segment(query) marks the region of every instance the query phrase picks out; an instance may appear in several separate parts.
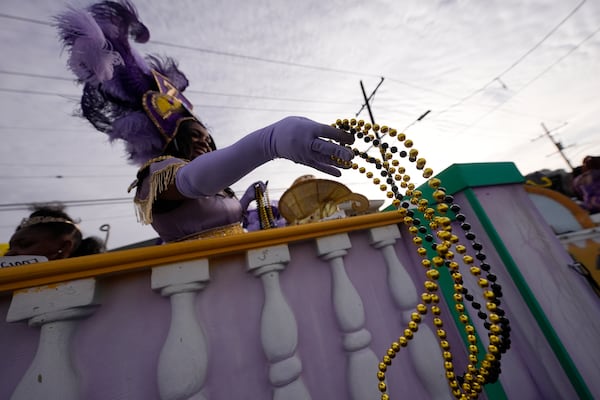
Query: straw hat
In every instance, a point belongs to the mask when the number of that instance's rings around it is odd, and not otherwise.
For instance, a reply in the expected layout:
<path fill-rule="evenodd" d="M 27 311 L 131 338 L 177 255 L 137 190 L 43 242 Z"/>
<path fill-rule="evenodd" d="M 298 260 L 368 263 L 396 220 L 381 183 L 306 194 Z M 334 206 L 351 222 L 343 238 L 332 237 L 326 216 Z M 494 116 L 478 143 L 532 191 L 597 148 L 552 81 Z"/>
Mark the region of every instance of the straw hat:
<path fill-rule="evenodd" d="M 353 210 L 357 213 L 367 210 L 369 207 L 369 202 L 367 198 L 360 194 L 354 193 L 347 187 L 339 182 L 323 179 L 317 179 L 312 176 L 302 176 L 296 180 L 290 188 L 284 192 L 280 199 L 278 204 L 280 213 L 291 225 L 318 221 L 331 216 L 340 210 L 338 206 L 343 203 L 350 202 Z"/>

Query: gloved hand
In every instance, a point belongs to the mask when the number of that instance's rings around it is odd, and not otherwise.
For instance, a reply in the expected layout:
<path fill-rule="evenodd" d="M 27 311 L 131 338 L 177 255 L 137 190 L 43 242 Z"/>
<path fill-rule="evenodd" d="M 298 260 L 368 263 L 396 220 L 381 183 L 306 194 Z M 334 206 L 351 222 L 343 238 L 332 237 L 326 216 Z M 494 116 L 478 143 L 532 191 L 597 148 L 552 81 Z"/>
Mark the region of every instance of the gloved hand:
<path fill-rule="evenodd" d="M 350 161 L 354 156 L 351 150 L 321 138 L 332 139 L 341 144 L 351 144 L 355 141 L 353 136 L 331 126 L 320 124 L 303 117 L 288 117 L 263 129 L 270 131 L 270 139 L 273 158 L 277 157 L 284 158 L 306 165 L 335 176 L 341 176 L 340 171 L 335 167 L 341 167 L 330 156 L 346 161 Z"/>
<path fill-rule="evenodd" d="M 240 201 L 243 211 L 246 211 L 248 207 L 252 201 L 256 200 L 256 187 L 258 186 L 262 194 L 266 191 L 267 184 L 261 181 L 257 181 L 248 187 L 244 194 L 241 198 Z"/>
<path fill-rule="evenodd" d="M 354 155 L 352 150 L 341 146 L 355 142 L 353 136 L 341 130 L 301 117 L 287 117 L 280 121 L 251 133 L 232 145 L 197 157 L 189 163 L 177 171 L 176 184 L 179 193 L 190 198 L 213 195 L 236 182 L 241 178 L 259 166 L 277 157 L 284 158 L 306 165 L 335 176 L 341 176 L 340 168 L 349 168 L 340 164 L 336 160 L 350 161 Z M 332 139 L 342 145 L 331 142 L 324 139 Z"/>

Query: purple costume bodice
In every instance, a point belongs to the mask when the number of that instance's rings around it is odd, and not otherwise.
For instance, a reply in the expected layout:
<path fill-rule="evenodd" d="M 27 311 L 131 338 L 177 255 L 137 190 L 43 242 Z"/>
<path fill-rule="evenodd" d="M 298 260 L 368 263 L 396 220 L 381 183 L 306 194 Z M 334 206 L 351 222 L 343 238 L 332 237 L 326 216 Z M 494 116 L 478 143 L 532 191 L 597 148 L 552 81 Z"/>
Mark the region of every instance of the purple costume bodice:
<path fill-rule="evenodd" d="M 154 229 L 165 242 L 170 242 L 214 228 L 242 222 L 242 212 L 241 205 L 238 199 L 223 192 L 215 195 L 180 201 L 175 203 L 167 202 L 150 204 L 152 220 L 151 224 Z M 169 158 L 149 164 L 150 174 L 138 185 L 136 196 L 136 202 L 142 202 L 151 200 L 152 192 L 151 179 L 174 182 L 177 166 L 185 165 L 186 161 L 176 158 Z M 157 178 L 167 170 L 174 167 L 172 174 Z M 158 185 L 157 194 L 167 186 Z"/>
<path fill-rule="evenodd" d="M 580 197 L 582 199 L 584 208 L 588 210 L 591 213 L 600 213 L 600 169 L 591 169 L 586 171 L 585 171 L 574 179 L 573 186 L 576 192 Z"/>

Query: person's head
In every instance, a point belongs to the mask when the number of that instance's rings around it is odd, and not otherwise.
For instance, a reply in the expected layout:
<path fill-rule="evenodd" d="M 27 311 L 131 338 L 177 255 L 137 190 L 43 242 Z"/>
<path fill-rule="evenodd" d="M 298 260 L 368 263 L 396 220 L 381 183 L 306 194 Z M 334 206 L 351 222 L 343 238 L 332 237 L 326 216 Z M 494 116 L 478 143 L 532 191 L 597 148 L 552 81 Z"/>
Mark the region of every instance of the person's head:
<path fill-rule="evenodd" d="M 600 157 L 587 155 L 583 160 L 582 165 L 584 171 L 587 171 L 595 169 L 600 169 Z"/>
<path fill-rule="evenodd" d="M 24 219 L 16 229 L 9 242 L 9 249 L 5 256 L 28 255 L 34 255 L 43 256 L 51 260 L 73 257 L 98 253 L 104 251 L 103 241 L 94 237 L 83 239 L 81 231 L 75 221 L 59 207 L 44 206 L 36 208 L 29 217 Z"/>
<path fill-rule="evenodd" d="M 175 137 L 170 142 L 164 151 L 164 155 L 169 155 L 180 158 L 191 160 L 200 155 L 216 150 L 216 147 L 213 140 L 206 127 L 200 122 L 195 119 L 188 119 L 181 123 Z"/>

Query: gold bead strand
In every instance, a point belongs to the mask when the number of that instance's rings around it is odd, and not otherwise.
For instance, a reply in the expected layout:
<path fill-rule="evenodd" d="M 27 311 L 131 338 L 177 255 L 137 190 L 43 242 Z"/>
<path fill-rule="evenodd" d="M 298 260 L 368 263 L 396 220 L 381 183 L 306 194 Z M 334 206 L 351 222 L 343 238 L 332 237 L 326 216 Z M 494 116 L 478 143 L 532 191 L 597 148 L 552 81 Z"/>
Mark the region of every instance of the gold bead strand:
<path fill-rule="evenodd" d="M 269 224 L 272 228 L 276 227 L 276 222 L 270 200 L 269 195 L 267 190 L 266 189 L 264 193 L 265 199 L 267 216 L 269 220 Z"/>
<path fill-rule="evenodd" d="M 458 237 L 447 230 L 450 220 L 446 217 L 435 216 L 435 210 L 427 207 L 427 202 L 419 202 L 422 211 L 424 207 L 426 219 L 429 210 L 429 217 L 435 220 L 437 225 L 442 229 L 437 232 L 437 235 L 442 242 L 435 248 L 439 256 L 433 257 L 433 262 L 436 267 L 440 267 L 445 264 L 444 257 L 448 267 L 452 272 L 452 276 L 455 282 L 455 292 L 454 299 L 456 303 L 462 303 L 462 277 L 458 271 L 458 263 L 451 261 L 447 261 L 453 259 L 453 254 L 449 249 L 451 245 L 458 242 Z M 478 363 L 477 354 L 476 337 L 470 332 L 471 326 L 465 327 L 469 333 L 469 360 L 472 364 L 468 364 L 468 372 L 464 374 L 462 385 L 456 379 L 452 364 L 449 364 L 448 356 L 452 353 L 444 352 L 445 365 L 447 372 L 448 382 L 456 398 L 477 398 L 482 389 L 481 382 L 485 383 L 485 379 L 478 372 L 474 366 Z M 459 319 L 464 323 L 468 323 L 468 318 L 465 313 L 464 306 L 461 304 L 455 307 L 459 314 Z M 413 194 L 412 204 L 417 203 L 419 194 L 417 190 Z M 431 266 L 430 260 L 423 260 L 422 264 L 426 267 Z M 420 247 L 418 252 L 421 254 L 426 254 L 426 250 Z M 457 252 L 462 253 L 463 247 L 457 246 Z M 442 207 L 437 207 L 440 213 L 447 210 Z M 442 332 L 438 330 L 438 335 L 441 340 L 445 340 L 444 336 L 439 336 Z M 436 321 L 436 326 L 440 327 L 441 319 Z M 409 229 L 409 232 L 414 233 L 415 229 Z M 421 242 L 417 240 L 414 244 L 420 244 Z M 431 272 L 427 275 L 431 278 Z M 492 297 L 489 293 L 487 297 Z"/>
<path fill-rule="evenodd" d="M 379 125 L 367 123 L 363 125 L 363 132 L 358 132 L 356 136 L 363 139 L 367 144 L 372 143 L 372 145 L 379 149 L 382 159 L 378 159 L 364 152 L 360 152 L 356 147 L 354 150 L 355 155 L 359 155 L 368 162 L 373 163 L 380 172 L 382 176 L 386 179 L 386 183 L 390 185 L 393 193 L 387 192 L 387 198 L 399 197 L 398 189 L 390 175 L 388 160 L 392 159 L 394 155 L 387 151 L 389 145 L 384 141 L 378 137 L 377 132 L 380 130 Z M 389 127 L 382 127 L 381 131 L 388 131 Z M 380 186 L 380 190 L 384 191 L 388 189 L 381 186 Z M 372 135 L 369 130 L 374 130 Z"/>
<path fill-rule="evenodd" d="M 448 383 L 454 394 L 457 398 L 462 398 L 466 395 L 462 391 L 459 383 L 454 372 L 454 366 L 452 362 L 452 355 L 449 342 L 447 342 L 446 333 L 443 327 L 443 322 L 441 316 L 441 310 L 437 304 L 440 298 L 433 292 L 437 292 L 437 284 L 433 283 L 439 278 L 439 273 L 438 269 L 444 266 L 444 256 L 448 256 L 448 252 L 440 246 L 437 250 L 438 255 L 429 260 L 427 257 L 427 250 L 421 246 L 421 238 L 416 235 L 419 231 L 415 225 L 408 229 L 410 233 L 414 235 L 412 242 L 419 246 L 417 253 L 423 256 L 422 264 L 427 270 L 426 274 L 430 281 L 425 281 L 425 286 L 428 292 L 421 297 L 425 302 L 434 304 L 431 307 L 434 318 L 433 322 L 436 328 L 436 332 L 441 346 L 443 350 L 442 355 Z M 412 201 L 413 204 L 420 196 L 420 191 L 414 191 Z M 412 220 L 416 223 L 418 221 Z"/>
<path fill-rule="evenodd" d="M 423 202 L 419 201 L 421 193 L 418 191 L 412 191 L 411 203 L 420 205 L 420 211 L 429 211 L 429 218 L 434 219 L 437 225 L 442 229 L 437 232 L 437 235 L 442 242 L 434 248 L 439 255 L 433 258 L 434 265 L 438 268 L 448 262 L 448 267 L 453 271 L 452 276 L 455 281 L 455 293 L 453 297 L 456 303 L 455 307 L 461 321 L 468 321 L 462 301 L 462 282 L 462 277 L 458 271 L 458 264 L 452 261 L 444 261 L 444 259 L 448 260 L 452 260 L 454 256 L 450 249 L 451 245 L 458 242 L 458 237 L 449 233 L 450 219 L 446 217 L 435 216 L 435 210 L 427 207 L 428 201 Z M 472 376 L 472 372 L 477 372 L 471 363 L 468 367 L 469 372 L 466 372 L 461 386 L 456 379 L 453 366 L 451 363 L 451 353 L 445 350 L 443 354 L 448 381 L 454 395 L 458 398 L 476 398 L 481 388 L 478 382 L 474 382 Z M 476 355 L 477 347 L 473 340 L 477 336 L 469 335 L 471 344 L 469 347 L 469 360 L 476 364 L 477 360 Z M 447 208 L 438 206 L 437 211 L 443 215 L 447 212 Z M 439 272 L 428 271 L 428 278 L 438 276 Z M 445 339 L 445 333 L 438 329 L 438 335 L 441 341 Z M 436 327 L 441 328 L 442 323 L 441 318 L 434 321 Z M 423 260 L 422 264 L 427 268 L 432 264 L 428 260 Z M 426 250 L 420 247 L 418 250 L 419 254 L 426 254 Z M 422 242 L 414 237 L 413 242 L 420 245 Z M 418 230 L 409 228 L 409 232 L 415 234 Z M 432 182 L 433 186 L 437 186 L 437 182 Z M 458 247 L 460 253 L 463 247 Z M 441 193 L 437 194 L 441 199 Z"/>
<path fill-rule="evenodd" d="M 474 303 L 471 295 L 469 300 L 478 312 L 478 317 L 485 321 L 484 326 L 489 332 L 489 339 L 490 343 L 485 354 L 485 365 L 482 361 L 481 373 L 477 375 L 477 382 L 467 387 L 474 387 L 476 391 L 484 384 L 496 381 L 499 375 L 501 354 L 507 350 L 510 346 L 508 319 L 494 314 L 489 315 L 490 323 L 485 320 L 489 317 L 480 308 L 478 303 Z M 455 247 L 459 253 L 464 254 L 462 258 L 464 263 L 469 267 L 470 273 L 476 277 L 486 299 L 486 309 L 495 311 L 499 309 L 499 302 L 496 297 L 496 291 L 501 292 L 501 288 L 497 283 L 493 291 L 488 289 L 489 283 L 488 279 L 479 278 L 480 269 L 472 266 L 476 258 L 481 261 L 488 275 L 495 282 L 495 276 L 489 273 L 490 266 L 484 263 L 486 256 L 480 252 L 482 246 L 474 242 L 473 247 L 478 253 L 475 258 L 467 254 L 465 246 L 459 245 Z M 439 186 L 439 180 L 432 182 L 437 188 L 433 196 L 439 204 L 437 209 L 441 213 L 445 213 L 448 209 L 447 205 L 451 204 L 450 209 L 456 214 L 461 208 L 455 204 L 452 196 L 446 196 L 444 189 Z M 477 364 L 478 358 L 474 352 L 476 348 L 476 343 L 472 343 L 469 347 L 469 359 L 473 364 Z M 464 215 L 457 214 L 456 218 L 461 224 L 461 228 L 466 231 L 470 230 L 470 224 L 466 223 Z M 461 276 L 453 273 L 454 282 L 462 282 Z M 460 293 L 468 296 L 468 291 L 460 284 Z M 471 231 L 466 234 L 468 240 L 474 240 L 475 236 Z M 447 223 L 445 218 L 437 220 L 438 225 Z M 451 228 L 448 223 L 447 230 L 451 232 Z M 439 207 L 442 203 L 446 206 Z M 472 334 L 472 340 L 476 337 Z M 505 313 L 500 309 L 501 314 Z M 495 323 L 501 321 L 501 324 Z"/>
<path fill-rule="evenodd" d="M 392 186 L 392 190 L 387 192 L 387 184 L 381 184 L 381 181 L 379 177 L 372 178 L 375 175 L 371 172 L 369 172 L 365 175 L 370 179 L 373 178 L 373 184 L 378 184 L 381 191 L 386 191 L 387 198 L 398 198 L 399 196 L 397 188 L 394 190 L 395 186 L 387 177 L 389 176 L 389 172 L 384 170 L 379 172 L 382 177 L 386 178 L 386 182 Z M 357 148 L 353 148 L 354 154 L 359 156 L 367 162 L 375 164 L 376 169 L 380 170 L 384 168 L 385 162 L 382 162 L 381 160 L 374 157 L 370 157 L 366 152 L 360 152 Z M 354 166 L 352 166 L 355 170 Z M 361 172 L 364 173 L 364 171 Z"/>
<path fill-rule="evenodd" d="M 378 388 L 382 394 L 380 399 L 389 399 L 387 392 L 387 386 L 385 383 L 385 374 L 387 367 L 391 365 L 392 360 L 399 351 L 401 347 L 406 347 L 409 341 L 414 337 L 414 332 L 418 331 L 418 325 L 422 320 L 421 315 L 427 314 L 427 307 L 425 304 L 431 303 L 435 297 L 430 293 L 437 290 L 437 284 L 431 281 L 426 281 L 424 285 L 427 291 L 421 297 L 424 303 L 419 303 L 416 307 L 416 312 L 411 313 L 411 320 L 404 331 L 404 335 L 399 337 L 398 342 L 393 342 L 379 364 L 379 368 L 377 375 L 379 382 Z M 424 267 L 429 268 L 430 264 L 426 257 L 428 252 L 423 247 L 419 247 L 417 251 L 424 259 L 421 261 Z M 406 208 L 402 208 L 398 211 L 404 216 L 404 221 L 407 225 L 413 222 L 412 218 L 406 215 L 408 212 Z M 418 247 L 421 244 L 415 230 L 413 225 L 409 230 L 413 237 L 413 241 Z M 438 279 L 436 275 L 429 272 L 434 270 L 427 270 L 428 278 L 433 280 Z"/>
<path fill-rule="evenodd" d="M 486 298 L 486 308 L 490 313 L 489 317 L 489 322 L 484 319 L 485 324 L 489 324 L 488 330 L 491 331 L 490 342 L 497 348 L 498 352 L 496 359 L 492 363 L 492 370 L 488 378 L 488 382 L 495 382 L 498 378 L 500 366 L 501 355 L 507 351 L 510 347 L 510 324 L 508 319 L 504 317 L 505 313 L 501 307 L 498 298 L 502 296 L 502 289 L 500 285 L 496 283 L 497 277 L 491 273 L 491 266 L 485 262 L 486 256 L 481 251 L 483 247 L 480 243 L 476 242 L 476 237 L 474 233 L 470 231 L 470 225 L 466 223 L 464 215 L 460 214 L 460 206 L 452 203 L 451 210 L 456 213 L 456 219 L 461 223 L 461 227 L 465 232 L 465 237 L 472 242 L 472 248 L 478 253 L 474 256 L 480 263 L 480 267 L 471 267 L 471 273 L 478 277 L 480 287 L 487 289 L 484 294 Z M 480 277 L 481 271 L 485 272 L 486 276 L 484 279 Z M 465 289 L 465 296 L 471 296 Z M 478 314 L 478 316 L 483 319 L 483 315 Z"/>
<path fill-rule="evenodd" d="M 262 192 L 260 185 L 255 185 L 255 198 L 257 205 L 257 209 L 259 216 L 259 220 L 261 229 L 269 229 L 275 227 L 275 221 L 267 192 Z"/>
<path fill-rule="evenodd" d="M 484 385 L 499 374 L 499 356 L 510 346 L 508 321 L 504 316 L 504 311 L 499 307 L 500 287 L 485 261 L 485 255 L 479 252 L 481 246 L 473 244 L 473 248 L 478 251 L 475 257 L 466 254 L 466 248 L 452 232 L 452 220 L 446 216 L 449 210 L 456 212 L 452 196 L 447 195 L 438 178 L 432 178 L 433 170 L 426 167 L 426 159 L 418 157 L 419 153 L 412 140 L 392 128 L 350 119 L 336 121 L 336 125 L 379 150 L 381 160 L 355 148 L 354 153 L 384 172 L 381 177 L 396 190 L 388 193 L 413 238 L 413 242 L 417 247 L 417 253 L 423 257 L 422 266 L 426 269 L 425 292 L 422 296 L 423 301 L 416 308 L 427 311 L 427 304 L 431 304 L 432 313 L 437 316 L 435 320 L 448 382 L 455 397 L 460 399 L 477 398 Z M 436 293 L 438 289 L 439 268 L 447 267 L 454 282 L 454 305 L 469 341 L 468 350 L 469 361 L 466 372 L 459 378 L 455 373 L 450 350 L 437 304 L 439 297 Z M 462 283 L 462 275 L 455 259 L 455 251 L 472 274 L 477 275 L 478 283 L 486 300 L 485 306 L 489 313 L 489 322 L 486 327 L 489 332 L 490 343 L 481 362 L 479 357 L 478 340 L 464 306 L 465 299 L 473 303 L 472 298 Z M 390 346 L 382 360 L 378 374 L 383 399 L 389 399 L 385 382 L 385 371 L 401 347 L 405 347 L 417 331 L 420 317 L 411 320 L 400 338 Z M 431 205 L 415 187 L 406 171 L 395 157 L 396 153 L 401 158 L 408 157 L 409 162 L 414 163 L 417 170 L 422 170 L 422 175 L 433 190 L 433 198 L 437 204 Z M 437 255 L 429 259 L 427 250 L 423 245 L 423 239 L 418 235 L 426 233 L 425 240 L 433 243 L 433 232 L 440 242 L 431 244 Z M 355 163 L 351 167 L 357 169 L 382 188 L 382 179 Z M 395 138 L 406 150 L 399 150 L 397 146 L 391 146 L 382 139 L 386 134 L 390 138 Z M 428 223 L 423 226 L 410 207 L 412 203 Z M 467 231 L 470 226 L 463 221 L 460 228 Z M 480 270 L 474 264 L 476 259 L 482 262 Z M 398 191 L 397 185 L 406 190 L 404 196 Z M 486 278 L 481 276 L 481 270 L 487 272 Z M 469 231 L 466 238 L 471 240 Z"/>
<path fill-rule="evenodd" d="M 468 379 L 465 382 L 465 377 L 471 377 L 470 373 L 476 371 L 473 365 L 478 363 L 477 352 L 477 338 L 474 334 L 474 330 L 471 325 L 466 325 L 465 329 L 469 343 L 469 360 L 471 364 L 468 365 L 468 372 L 463 375 L 463 381 L 460 388 L 455 387 L 454 383 L 451 384 L 454 394 L 457 396 L 461 389 L 472 398 L 476 396 L 476 392 L 471 391 L 471 387 L 480 387 L 476 385 L 472 385 L 473 382 Z M 458 313 L 460 321 L 467 322 L 468 318 L 465 313 L 465 308 L 463 302 L 463 281 L 456 262 L 450 261 L 446 261 L 447 265 L 451 272 L 451 276 L 454 282 L 453 288 L 454 292 L 453 299 L 455 303 L 455 309 Z M 456 240 L 448 229 L 450 222 L 449 218 L 445 217 L 435 217 L 435 221 L 440 229 L 437 233 L 438 238 L 443 241 L 436 245 L 432 246 L 438 253 L 441 259 L 442 256 L 448 260 L 452 260 L 453 256 L 449 250 L 452 243 L 447 239 L 453 239 L 454 243 Z M 463 245 L 456 245 L 457 252 L 463 253 Z M 467 257 L 463 257 L 464 263 L 468 263 L 472 260 Z M 443 206 L 441 210 L 438 206 L 438 210 L 444 211 Z"/>

